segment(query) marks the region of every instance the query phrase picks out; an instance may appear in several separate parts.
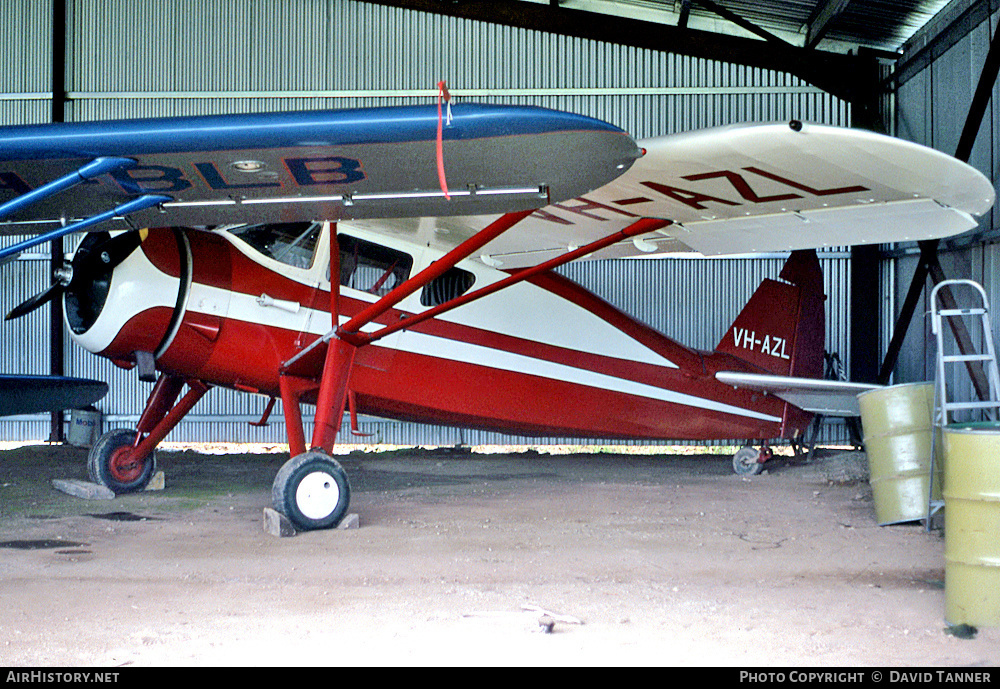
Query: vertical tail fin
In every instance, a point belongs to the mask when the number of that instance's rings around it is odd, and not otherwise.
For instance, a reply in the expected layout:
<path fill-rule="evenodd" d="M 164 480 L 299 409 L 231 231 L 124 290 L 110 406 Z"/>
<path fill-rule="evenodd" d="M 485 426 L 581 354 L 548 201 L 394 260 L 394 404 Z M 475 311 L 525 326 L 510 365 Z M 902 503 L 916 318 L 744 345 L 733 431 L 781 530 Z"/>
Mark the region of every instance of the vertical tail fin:
<path fill-rule="evenodd" d="M 794 251 L 784 265 L 779 276 L 781 280 L 765 279 L 742 310 L 718 345 L 716 351 L 730 354 L 770 373 L 781 375 L 822 378 L 825 337 L 824 293 L 822 272 L 815 251 Z"/>

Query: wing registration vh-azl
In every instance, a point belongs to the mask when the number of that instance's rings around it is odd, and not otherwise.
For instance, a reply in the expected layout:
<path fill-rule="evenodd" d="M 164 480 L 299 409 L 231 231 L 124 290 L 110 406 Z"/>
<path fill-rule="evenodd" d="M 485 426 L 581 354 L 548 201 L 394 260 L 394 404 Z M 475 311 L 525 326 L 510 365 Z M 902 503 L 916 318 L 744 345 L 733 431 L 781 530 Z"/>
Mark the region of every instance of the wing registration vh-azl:
<path fill-rule="evenodd" d="M 346 474 L 330 455 L 345 412 L 522 434 L 602 438 L 767 440 L 801 437 L 815 412 L 832 413 L 831 395 L 849 399 L 860 387 L 823 382 L 824 296 L 815 247 L 926 239 L 970 230 L 995 199 L 991 183 L 973 168 L 936 151 L 866 132 L 792 123 L 730 127 L 637 142 L 614 126 L 586 117 L 529 107 L 457 103 L 445 121 L 434 106 L 0 127 L 0 231 L 30 237 L 0 252 L 0 259 L 70 232 L 90 231 L 45 298 L 62 295 L 70 337 L 89 350 L 156 382 L 136 429 L 114 429 L 97 441 L 88 459 L 91 477 L 119 493 L 142 489 L 153 473 L 155 447 L 213 385 L 281 399 L 291 456 L 273 482 L 273 505 L 301 529 L 330 528 L 345 515 L 351 494 Z M 571 260 L 693 250 L 707 255 L 790 250 L 779 280 L 765 280 L 712 353 L 687 348 L 619 311 L 551 269 Z M 745 447 L 733 460 L 738 472 L 758 472 L 768 453 Z M 316 404 L 313 436 L 306 441 L 300 404 Z M 11 313 L 15 317 L 45 302 L 39 297 Z"/>

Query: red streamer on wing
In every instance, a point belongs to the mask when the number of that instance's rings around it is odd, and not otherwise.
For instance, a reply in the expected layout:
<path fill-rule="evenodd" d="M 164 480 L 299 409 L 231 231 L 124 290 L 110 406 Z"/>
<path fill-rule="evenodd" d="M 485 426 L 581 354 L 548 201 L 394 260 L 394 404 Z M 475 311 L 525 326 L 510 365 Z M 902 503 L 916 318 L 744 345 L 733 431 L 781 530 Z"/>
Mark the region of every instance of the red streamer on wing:
<path fill-rule="evenodd" d="M 439 183 L 446 199 L 450 200 L 450 196 L 447 184 L 444 166 L 443 155 L 443 131 L 442 100 L 450 102 L 450 94 L 447 89 L 445 82 L 443 80 L 437 83 L 439 91 L 437 104 L 438 122 L 437 128 L 436 149 L 437 168 Z"/>

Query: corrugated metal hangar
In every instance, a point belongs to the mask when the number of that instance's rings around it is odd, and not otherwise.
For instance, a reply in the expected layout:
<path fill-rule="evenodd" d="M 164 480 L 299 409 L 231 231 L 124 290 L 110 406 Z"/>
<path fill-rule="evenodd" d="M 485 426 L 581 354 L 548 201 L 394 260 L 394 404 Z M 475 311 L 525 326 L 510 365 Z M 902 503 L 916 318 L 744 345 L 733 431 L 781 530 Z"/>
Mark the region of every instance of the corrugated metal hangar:
<path fill-rule="evenodd" d="M 863 0 L 761 1 L 717 0 L 494 2 L 363 2 L 348 0 L 58 0 L 9 0 L 0 6 L 0 44 L 6 68 L 0 74 L 0 125 L 192 115 L 346 108 L 435 103 L 438 81 L 445 80 L 456 100 L 544 106 L 606 120 L 640 138 L 743 122 L 798 121 L 872 129 L 924 144 L 968 160 L 997 184 L 1000 141 L 995 97 L 997 0 L 912 0 L 890 3 Z M 832 247 L 819 253 L 825 277 L 827 352 L 838 354 L 851 380 L 888 383 L 929 380 L 933 375 L 932 339 L 923 314 L 931 277 L 971 278 L 983 283 L 991 300 L 998 298 L 998 215 L 995 209 L 981 218 L 977 229 L 933 247 L 906 243 L 873 247 Z M 764 276 L 776 277 L 787 253 L 748 257 L 580 261 L 558 269 L 639 320 L 692 347 L 711 350 Z M 135 425 L 151 388 L 134 375 L 82 350 L 62 335 L 61 315 L 54 306 L 5 323 L 0 331 L 0 372 L 53 373 L 107 380 L 112 391 L 99 404 L 106 428 Z M 213 389 L 167 439 L 182 441 L 284 442 L 281 421 L 257 428 L 268 397 Z M 573 442 L 572 438 L 531 438 L 361 417 L 362 430 L 375 435 L 360 439 L 342 433 L 342 441 L 405 444 L 506 444 Z M 5 312 L 50 285 L 54 259 L 47 244 L 24 252 L 0 271 L 0 307 Z M 13 441 L 58 438 L 63 424 L 36 413 L 0 419 L 0 438 Z M 848 438 L 845 427 L 830 424 L 821 438 L 842 442 Z M 69 237 L 51 251 L 70 253 L 80 238 Z M 18 242 L 20 236 L 0 236 L 3 246 Z"/>
<path fill-rule="evenodd" d="M 739 682 L 992 682 L 1000 652 L 1000 441 L 996 423 L 951 423 L 932 380 L 946 357 L 959 372 L 946 399 L 962 412 L 1000 409 L 1000 375 L 985 332 L 951 329 L 961 353 L 942 357 L 927 312 L 948 295 L 948 312 L 985 316 L 951 280 L 975 281 L 989 300 L 1000 301 L 999 0 L 0 0 L 0 312 L 0 625 L 0 657 L 8 682 L 119 682 L 141 666 L 631 665 L 706 666 Z M 99 411 L 103 434 L 79 438 Z"/>

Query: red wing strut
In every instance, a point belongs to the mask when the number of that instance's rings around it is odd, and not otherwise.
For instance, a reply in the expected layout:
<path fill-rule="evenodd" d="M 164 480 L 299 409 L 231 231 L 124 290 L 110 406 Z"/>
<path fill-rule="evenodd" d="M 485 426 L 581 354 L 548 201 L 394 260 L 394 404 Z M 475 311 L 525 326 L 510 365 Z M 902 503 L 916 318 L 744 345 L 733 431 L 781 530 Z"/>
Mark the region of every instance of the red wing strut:
<path fill-rule="evenodd" d="M 532 268 L 522 270 L 506 279 L 459 297 L 400 322 L 372 333 L 362 333 L 362 329 L 399 302 L 474 254 L 485 244 L 507 231 L 531 213 L 520 211 L 502 217 L 402 284 L 341 326 L 334 329 L 285 363 L 282 373 L 282 392 L 285 409 L 291 411 L 286 419 L 292 454 L 305 452 L 298 401 L 304 392 L 318 390 L 316 419 L 311 446 L 329 451 L 335 440 L 346 405 L 350 398 L 349 381 L 357 348 L 366 345 L 399 329 L 410 327 L 442 313 L 528 279 L 540 273 L 604 248 L 614 243 L 668 226 L 670 221 L 655 219 L 642 219 L 621 231 Z M 331 240 L 331 276 L 338 273 L 339 250 L 336 242 Z M 336 296 L 331 295 L 332 322 L 339 322 Z M 322 356 L 322 371 L 318 385 L 310 375 L 319 365 Z"/>

